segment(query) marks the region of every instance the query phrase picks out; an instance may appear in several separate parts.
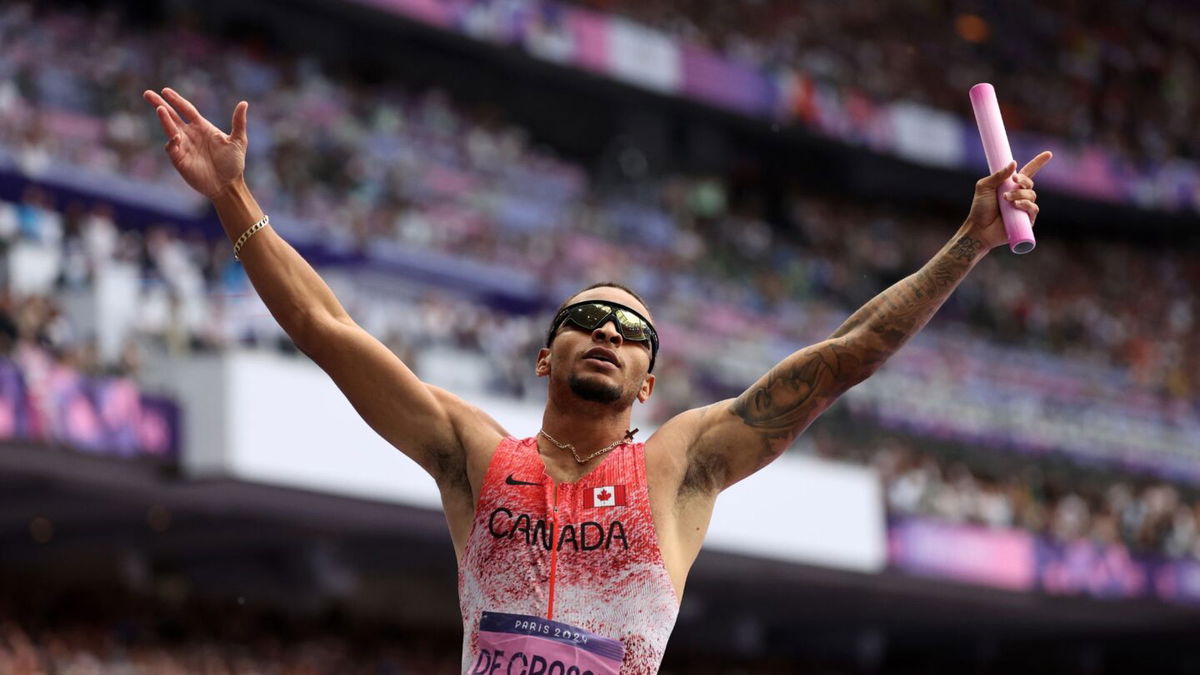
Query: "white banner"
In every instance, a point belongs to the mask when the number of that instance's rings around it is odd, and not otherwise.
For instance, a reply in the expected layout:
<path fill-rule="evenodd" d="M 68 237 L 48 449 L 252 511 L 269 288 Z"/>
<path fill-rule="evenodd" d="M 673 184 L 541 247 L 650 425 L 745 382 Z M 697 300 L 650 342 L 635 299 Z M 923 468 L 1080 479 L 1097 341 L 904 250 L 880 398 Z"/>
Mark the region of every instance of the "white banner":
<path fill-rule="evenodd" d="M 871 573 L 881 571 L 886 564 L 886 527 L 883 496 L 879 479 L 874 472 L 864 467 L 829 461 L 795 453 L 784 455 L 764 469 L 730 488 L 718 498 L 705 547 L 733 553 Z"/>
<path fill-rule="evenodd" d="M 961 167 L 965 159 L 962 121 L 953 115 L 916 104 L 903 102 L 889 106 L 895 138 L 894 152 L 901 157 L 925 165 L 956 169 Z"/>
<path fill-rule="evenodd" d="M 608 26 L 608 54 L 612 76 L 638 86 L 665 93 L 678 93 L 682 87 L 682 62 L 680 49 L 666 34 L 623 19 L 613 19 Z"/>

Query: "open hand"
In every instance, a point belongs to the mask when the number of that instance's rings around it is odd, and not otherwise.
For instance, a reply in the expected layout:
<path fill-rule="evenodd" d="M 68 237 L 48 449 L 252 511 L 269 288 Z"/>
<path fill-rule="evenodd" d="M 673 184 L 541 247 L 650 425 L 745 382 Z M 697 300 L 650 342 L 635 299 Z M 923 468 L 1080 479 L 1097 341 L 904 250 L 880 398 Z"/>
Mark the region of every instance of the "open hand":
<path fill-rule="evenodd" d="M 144 92 L 143 98 L 153 106 L 168 141 L 165 147 L 168 156 L 178 172 L 191 187 L 211 200 L 242 179 L 248 142 L 247 133 L 247 117 L 248 103 L 244 101 L 238 103 L 233 113 L 231 134 L 226 134 L 202 117 L 192 103 L 170 88 L 165 88 L 161 95 L 149 90 Z"/>
<path fill-rule="evenodd" d="M 1018 172 L 1014 173 L 1016 166 L 1015 162 L 977 182 L 973 200 L 965 226 L 968 232 L 990 249 L 1008 242 L 1008 237 L 1000 214 L 997 191 L 1002 191 L 1000 197 L 1011 201 L 1017 209 L 1027 212 L 1032 223 L 1036 221 L 1039 209 L 1036 201 L 1037 197 L 1032 178 L 1053 156 L 1050 151 L 1043 151 L 1035 157 Z M 1015 187 L 1007 182 L 1010 177 L 1016 183 Z"/>

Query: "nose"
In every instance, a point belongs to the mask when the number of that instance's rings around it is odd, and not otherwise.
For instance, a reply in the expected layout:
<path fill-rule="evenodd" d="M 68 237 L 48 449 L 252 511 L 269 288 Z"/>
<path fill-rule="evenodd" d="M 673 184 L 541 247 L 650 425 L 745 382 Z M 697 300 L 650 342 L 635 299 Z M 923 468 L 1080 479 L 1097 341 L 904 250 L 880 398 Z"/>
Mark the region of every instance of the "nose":
<path fill-rule="evenodd" d="M 623 342 L 623 338 L 617 326 L 615 318 L 595 328 L 592 333 L 592 337 L 594 341 L 606 342 L 610 343 L 613 347 L 619 347 Z"/>

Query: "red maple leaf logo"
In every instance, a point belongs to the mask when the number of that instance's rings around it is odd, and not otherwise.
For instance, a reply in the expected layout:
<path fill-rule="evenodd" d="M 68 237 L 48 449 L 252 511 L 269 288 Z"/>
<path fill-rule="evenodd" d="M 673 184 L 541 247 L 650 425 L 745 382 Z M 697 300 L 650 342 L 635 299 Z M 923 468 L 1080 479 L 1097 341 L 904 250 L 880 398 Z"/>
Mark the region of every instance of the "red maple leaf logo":
<path fill-rule="evenodd" d="M 598 501 L 608 501 L 612 495 L 607 489 L 603 489 L 595 495 Z"/>

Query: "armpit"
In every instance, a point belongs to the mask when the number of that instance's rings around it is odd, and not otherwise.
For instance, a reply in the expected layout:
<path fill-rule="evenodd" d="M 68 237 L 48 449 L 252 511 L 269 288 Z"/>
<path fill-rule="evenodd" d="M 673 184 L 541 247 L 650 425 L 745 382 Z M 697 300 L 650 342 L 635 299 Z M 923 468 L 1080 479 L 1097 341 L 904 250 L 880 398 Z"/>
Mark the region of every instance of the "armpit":
<path fill-rule="evenodd" d="M 718 452 L 709 450 L 699 452 L 690 457 L 678 490 L 678 496 L 682 498 L 690 497 L 702 494 L 711 494 L 715 493 L 724 487 L 729 471 L 729 463 L 725 456 Z"/>

